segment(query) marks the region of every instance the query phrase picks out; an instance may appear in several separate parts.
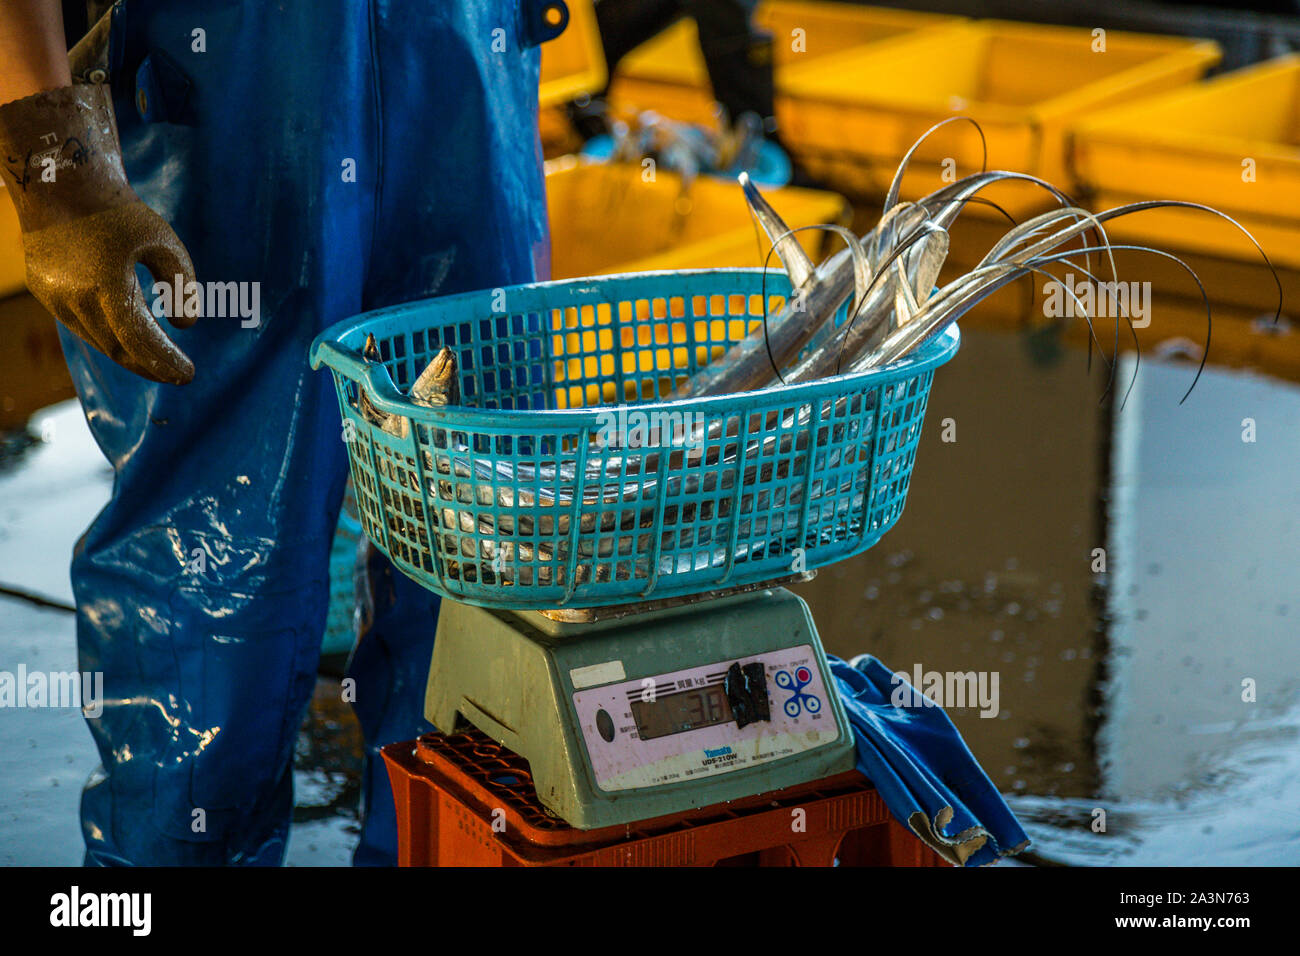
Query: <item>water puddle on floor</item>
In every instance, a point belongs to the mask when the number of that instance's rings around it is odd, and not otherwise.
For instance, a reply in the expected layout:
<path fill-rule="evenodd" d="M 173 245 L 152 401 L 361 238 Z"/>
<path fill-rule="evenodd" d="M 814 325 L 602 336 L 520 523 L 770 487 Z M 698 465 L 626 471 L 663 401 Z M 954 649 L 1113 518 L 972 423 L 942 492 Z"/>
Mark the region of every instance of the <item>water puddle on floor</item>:
<path fill-rule="evenodd" d="M 1106 396 L 1101 367 L 1087 375 L 1083 352 L 1038 349 L 1016 334 L 967 331 L 959 355 L 936 376 L 905 512 L 895 528 L 870 552 L 827 569 L 800 591 L 809 602 L 828 650 L 845 657 L 868 651 L 897 672 L 972 672 L 997 681 L 996 707 L 949 709 L 969 745 L 1030 831 L 1037 861 L 1073 864 L 1255 864 L 1300 862 L 1300 454 L 1300 387 L 1244 372 L 1209 368 L 1181 407 L 1196 366 L 1143 359 L 1125 408 Z M 1134 367 L 1127 357 L 1119 369 L 1120 398 Z"/>

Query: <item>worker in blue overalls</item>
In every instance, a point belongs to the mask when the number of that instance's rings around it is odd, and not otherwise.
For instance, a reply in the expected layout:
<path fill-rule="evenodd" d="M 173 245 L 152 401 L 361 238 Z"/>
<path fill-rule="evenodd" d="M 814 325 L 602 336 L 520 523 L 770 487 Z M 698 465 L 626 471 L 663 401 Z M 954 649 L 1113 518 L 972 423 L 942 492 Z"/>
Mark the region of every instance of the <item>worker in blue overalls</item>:
<path fill-rule="evenodd" d="M 72 562 L 81 670 L 104 674 L 105 707 L 89 724 L 103 762 L 82 795 L 87 862 L 103 864 L 278 864 L 283 858 L 291 812 L 293 743 L 312 692 L 327 604 L 328 555 L 346 476 L 345 450 L 332 382 L 307 368 L 308 347 L 320 330 L 356 312 L 428 296 L 547 278 L 548 242 L 536 121 L 539 43 L 546 31 L 542 0 L 294 0 L 92 0 L 87 23 L 97 25 L 69 62 L 58 0 L 3 0 L 0 13 L 0 170 L 20 215 L 31 290 L 59 320 L 66 358 L 94 437 L 116 472 L 112 499 L 78 543 Z M 371 629 L 352 656 L 355 706 L 367 739 L 366 818 L 356 862 L 394 862 L 395 813 L 377 746 L 426 731 L 420 707 L 438 606 L 436 598 L 389 568 Z M 212 302 L 211 283 L 241 303 L 224 317 L 177 306 Z M 150 284 L 180 278 L 185 291 L 164 311 L 152 304 Z"/>

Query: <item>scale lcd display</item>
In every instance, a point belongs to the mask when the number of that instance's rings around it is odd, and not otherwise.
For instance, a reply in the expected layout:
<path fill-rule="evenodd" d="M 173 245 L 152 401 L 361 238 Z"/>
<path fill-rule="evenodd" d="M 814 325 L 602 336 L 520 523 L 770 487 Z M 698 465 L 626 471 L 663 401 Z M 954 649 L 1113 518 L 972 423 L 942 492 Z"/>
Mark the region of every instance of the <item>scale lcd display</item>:
<path fill-rule="evenodd" d="M 640 739 L 647 740 L 729 722 L 734 719 L 729 702 L 722 684 L 718 683 L 658 697 L 655 701 L 633 700 L 630 705 Z"/>

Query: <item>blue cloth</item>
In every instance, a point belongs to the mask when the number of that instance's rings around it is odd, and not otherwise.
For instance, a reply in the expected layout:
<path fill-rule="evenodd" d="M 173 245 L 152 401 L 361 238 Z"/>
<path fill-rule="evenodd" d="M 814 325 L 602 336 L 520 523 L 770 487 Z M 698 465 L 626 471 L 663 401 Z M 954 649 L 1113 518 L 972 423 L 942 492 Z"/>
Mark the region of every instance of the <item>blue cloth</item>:
<path fill-rule="evenodd" d="M 410 299 L 546 278 L 549 268 L 543 183 L 536 123 L 539 54 L 519 0 L 248 2 L 244 0 L 123 0 L 112 15 L 110 78 L 127 173 L 142 198 L 170 222 L 193 256 L 200 282 L 259 282 L 260 320 L 207 316 L 173 337 L 196 363 L 196 380 L 183 388 L 144 382 L 66 332 L 63 348 L 94 437 L 116 472 L 112 499 L 78 543 L 72 564 L 81 668 L 104 673 L 106 703 L 101 717 L 88 720 L 102 763 L 83 793 L 82 819 L 89 864 L 277 864 L 283 857 L 291 811 L 293 746 L 313 688 L 328 599 L 328 558 L 347 469 L 331 377 L 308 370 L 308 347 L 320 330 L 350 315 Z M 357 863 L 395 860 L 393 806 L 377 747 L 428 730 L 420 709 L 437 611 L 436 599 L 396 573 L 391 598 L 350 664 L 369 759 L 363 791 L 367 811 Z"/>
<path fill-rule="evenodd" d="M 1015 817 L 971 753 L 947 714 L 938 706 L 896 706 L 892 701 L 919 702 L 922 696 L 872 656 L 857 658 L 854 667 L 829 654 L 828 660 L 855 735 L 859 771 L 869 778 L 896 818 L 952 862 L 970 866 L 983 865 L 1023 849 L 1029 841 Z"/>

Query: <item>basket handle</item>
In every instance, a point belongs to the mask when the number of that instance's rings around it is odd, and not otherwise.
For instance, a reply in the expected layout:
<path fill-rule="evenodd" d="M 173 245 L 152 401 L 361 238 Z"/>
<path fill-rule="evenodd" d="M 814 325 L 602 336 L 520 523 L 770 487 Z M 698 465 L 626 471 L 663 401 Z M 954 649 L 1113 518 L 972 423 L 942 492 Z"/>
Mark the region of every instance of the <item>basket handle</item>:
<path fill-rule="evenodd" d="M 333 341 L 319 338 L 312 345 L 309 358 L 311 369 L 318 370 L 324 365 L 346 377 L 363 384 L 371 402 L 376 408 L 387 413 L 405 417 L 411 414 L 411 405 L 404 395 L 396 388 L 385 366 L 380 363 L 368 362 L 355 350 L 345 348 Z"/>

